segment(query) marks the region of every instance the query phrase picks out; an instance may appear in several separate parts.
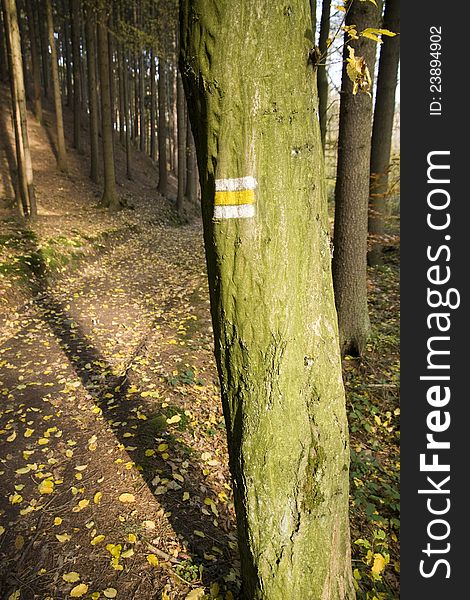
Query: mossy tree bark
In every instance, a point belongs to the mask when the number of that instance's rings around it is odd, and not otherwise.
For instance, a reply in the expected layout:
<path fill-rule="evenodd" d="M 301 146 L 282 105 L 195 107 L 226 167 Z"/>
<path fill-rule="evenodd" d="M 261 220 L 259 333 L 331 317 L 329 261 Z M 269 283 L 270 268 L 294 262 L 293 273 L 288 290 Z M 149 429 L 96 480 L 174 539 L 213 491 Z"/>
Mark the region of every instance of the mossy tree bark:
<path fill-rule="evenodd" d="M 248 600 L 343 600 L 355 597 L 351 574 L 348 508 L 348 434 L 330 263 L 328 224 L 322 152 L 316 107 L 315 76 L 309 57 L 311 45 L 304 32 L 311 25 L 309 0 L 292 0 L 288 7 L 273 1 L 185 0 L 181 2 L 181 63 L 196 146 L 202 192 L 202 210 L 217 364 L 220 378 L 235 499 L 244 598 Z"/>
<path fill-rule="evenodd" d="M 102 116 L 103 158 L 104 176 L 104 188 L 101 202 L 103 206 L 108 207 L 112 210 L 118 209 L 121 205 L 119 197 L 116 190 L 112 120 L 110 90 L 109 54 L 108 33 L 108 22 L 103 0 L 101 0 L 98 16 L 98 57 L 100 81 Z"/>
<path fill-rule="evenodd" d="M 372 98 L 370 94 L 360 91 L 354 96 L 352 83 L 346 72 L 346 60 L 349 55 L 348 45 L 353 48 L 357 57 L 364 57 L 373 78 L 377 43 L 361 36 L 359 39 L 347 42 L 344 47 L 339 126 L 337 174 L 335 193 L 334 248 L 333 263 L 333 275 L 336 305 L 338 313 L 341 349 L 343 354 L 362 355 L 370 330 L 370 325 L 367 302 L 367 242 L 368 218 L 369 177 L 372 123 Z M 377 27 L 379 20 L 379 10 L 373 3 L 359 0 L 352 0 L 346 18 L 346 25 L 355 25 L 358 31 L 371 27 Z"/>
<path fill-rule="evenodd" d="M 369 209 L 369 230 L 372 240 L 371 247 L 368 254 L 368 261 L 371 266 L 382 264 L 382 244 L 381 239 L 384 232 L 384 220 L 386 212 L 386 198 L 388 193 L 389 175 L 395 105 L 395 97 L 397 84 L 400 49 L 399 36 L 391 37 L 384 36 L 383 42 L 381 46 L 373 126 L 370 171 L 371 171 Z M 400 24 L 400 9 L 399 0 L 386 0 L 383 27 L 399 34 Z"/>
<path fill-rule="evenodd" d="M 67 161 L 64 132 L 61 94 L 59 78 L 57 50 L 56 45 L 56 41 L 54 35 L 54 30 L 52 9 L 51 0 L 46 0 L 46 14 L 49 40 L 49 44 L 51 51 L 51 59 L 52 79 L 53 93 L 56 116 L 57 155 L 57 162 L 59 169 L 63 172 L 67 172 Z"/>

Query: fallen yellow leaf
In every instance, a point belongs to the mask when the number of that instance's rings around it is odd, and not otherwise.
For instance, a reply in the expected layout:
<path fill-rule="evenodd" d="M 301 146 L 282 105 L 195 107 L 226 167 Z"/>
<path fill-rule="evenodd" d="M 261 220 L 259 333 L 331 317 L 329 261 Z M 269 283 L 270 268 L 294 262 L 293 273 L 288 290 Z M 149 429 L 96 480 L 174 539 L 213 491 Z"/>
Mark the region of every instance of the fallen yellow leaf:
<path fill-rule="evenodd" d="M 73 571 L 62 575 L 62 579 L 67 582 L 69 583 L 73 583 L 79 581 L 80 577 L 79 573 Z"/>
<path fill-rule="evenodd" d="M 70 592 L 70 596 L 74 598 L 77 598 L 82 596 L 87 593 L 88 589 L 88 585 L 82 583 L 74 587 Z"/>
<path fill-rule="evenodd" d="M 119 496 L 119 501 L 123 503 L 131 503 L 135 502 L 135 496 L 132 494 L 128 493 L 124 493 Z"/>

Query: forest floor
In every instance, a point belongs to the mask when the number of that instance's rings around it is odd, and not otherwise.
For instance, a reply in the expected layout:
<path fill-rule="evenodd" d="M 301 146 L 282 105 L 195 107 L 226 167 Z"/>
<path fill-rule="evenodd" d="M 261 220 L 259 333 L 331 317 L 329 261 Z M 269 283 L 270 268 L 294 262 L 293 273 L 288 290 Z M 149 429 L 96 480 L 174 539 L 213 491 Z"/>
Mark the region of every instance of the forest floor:
<path fill-rule="evenodd" d="M 129 600 L 206 598 L 236 598 L 240 578 L 223 417 L 214 362 L 201 224 L 181 225 L 174 213 L 174 200 L 156 194 L 156 168 L 150 160 L 134 151 L 134 181 L 125 180 L 122 150 L 117 142 L 118 190 L 133 208 L 110 214 L 98 207 L 99 190 L 89 182 L 87 159 L 69 149 L 70 174 L 58 173 L 53 152 L 52 115 L 46 111 L 46 129 L 29 119 L 39 213 L 37 221 L 29 224 L 12 216 L 8 204 L 13 195 L 9 172 L 12 164 L 10 118 L 6 113 L 0 116 L 0 426 L 0 597 L 13 599 L 118 598 Z M 384 267 L 370 271 L 369 289 L 373 335 L 364 359 L 344 361 L 351 435 L 351 514 L 353 565 L 359 598 L 398 599 L 399 474 L 398 449 L 398 342 L 399 314 L 397 245 L 389 246 Z"/>

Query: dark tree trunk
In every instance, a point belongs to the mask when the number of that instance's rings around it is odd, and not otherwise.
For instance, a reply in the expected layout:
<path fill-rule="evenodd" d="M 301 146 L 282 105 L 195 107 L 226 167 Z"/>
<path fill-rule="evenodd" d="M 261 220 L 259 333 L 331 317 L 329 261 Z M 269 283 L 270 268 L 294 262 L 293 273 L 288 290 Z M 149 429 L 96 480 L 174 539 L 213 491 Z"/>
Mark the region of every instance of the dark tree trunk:
<path fill-rule="evenodd" d="M 189 206 L 194 207 L 197 203 L 197 195 L 198 179 L 196 155 L 196 151 L 190 122 L 188 114 L 187 120 L 186 133 L 186 163 L 187 167 L 185 195 Z"/>
<path fill-rule="evenodd" d="M 133 136 L 134 142 L 139 135 L 139 86 L 138 63 L 137 56 L 138 55 L 134 54 L 134 77 L 133 96 L 134 104 L 134 121 Z"/>
<path fill-rule="evenodd" d="M 146 147 L 146 130 L 145 107 L 145 69 L 144 54 L 142 49 L 139 54 L 139 114 L 140 144 L 140 151 L 145 153 Z"/>
<path fill-rule="evenodd" d="M 99 179 L 99 136 L 98 113 L 97 79 L 96 72 L 96 42 L 95 44 L 96 26 L 95 14 L 92 8 L 87 8 L 86 12 L 85 31 L 87 50 L 88 91 L 90 147 L 90 177 L 93 182 L 98 183 Z"/>
<path fill-rule="evenodd" d="M 43 0 L 38 0 L 37 7 L 36 5 L 38 19 L 37 20 L 39 33 L 41 54 L 42 75 L 43 89 L 45 98 L 49 99 L 50 95 L 50 71 L 49 60 L 48 43 L 47 22 L 45 8 Z"/>
<path fill-rule="evenodd" d="M 167 166 L 167 127 L 166 104 L 166 89 L 167 85 L 166 68 L 163 58 L 159 58 L 158 65 L 158 151 L 159 173 L 158 191 L 163 195 L 167 194 L 168 179 Z"/>
<path fill-rule="evenodd" d="M 57 51 L 54 33 L 53 18 L 51 0 L 45 0 L 49 43 L 51 50 L 51 59 L 52 79 L 53 93 L 56 116 L 57 153 L 57 161 L 59 169 L 64 172 L 67 172 L 67 162 L 64 131 L 61 95 L 59 79 Z"/>
<path fill-rule="evenodd" d="M 371 247 L 367 257 L 371 266 L 382 264 L 382 244 L 381 239 L 384 232 L 384 220 L 386 212 L 386 199 L 388 192 L 388 185 L 395 105 L 395 99 L 400 51 L 400 45 L 399 36 L 391 37 L 383 36 L 380 56 L 373 127 L 370 172 L 371 170 L 369 209 L 369 233 L 371 237 Z M 400 0 L 386 0 L 383 27 L 395 33 L 399 33 L 400 25 Z"/>
<path fill-rule="evenodd" d="M 3 23 L 3 13 L 4 12 L 0 11 L 0 81 L 7 81 L 8 77 L 8 65 L 6 45 L 6 32 L 5 27 Z"/>
<path fill-rule="evenodd" d="M 10 77 L 11 96 L 16 146 L 18 177 L 18 208 L 24 215 L 33 218 L 37 215 L 37 210 L 33 180 L 33 174 L 27 126 L 26 103 L 21 54 L 21 45 L 15 0 L 2 0 L 4 22 L 5 28 Z"/>
<path fill-rule="evenodd" d="M 67 5 L 67 0 L 62 0 L 63 20 L 64 46 L 65 52 L 64 57 L 66 74 L 67 96 L 67 106 L 72 106 L 73 100 L 73 91 L 72 68 L 72 59 L 70 37 L 70 11 Z"/>
<path fill-rule="evenodd" d="M 108 207 L 112 210 L 118 209 L 121 204 L 116 191 L 115 174 L 113 139 L 113 129 L 111 111 L 109 58 L 108 25 L 105 11 L 101 10 L 99 15 L 98 28 L 98 57 L 100 77 L 102 116 L 103 158 L 104 176 L 104 189 L 101 202 L 103 206 Z"/>
<path fill-rule="evenodd" d="M 26 42 L 28 37 L 26 33 L 23 11 L 24 6 L 22 0 L 17 0 L 17 8 L 18 22 L 20 34 L 21 48 L 22 62 L 25 91 L 25 96 L 27 101 L 30 101 L 33 96 L 31 92 L 31 87 L 32 79 L 30 76 L 30 69 L 28 63 L 28 51 Z"/>
<path fill-rule="evenodd" d="M 184 206 L 185 178 L 186 172 L 185 165 L 186 143 L 186 126 L 185 103 L 185 97 L 181 75 L 177 71 L 177 146 L 178 150 L 177 165 L 177 208 L 178 214 L 181 219 L 184 219 Z"/>
<path fill-rule="evenodd" d="M 346 60 L 349 56 L 348 46 L 354 48 L 356 57 L 365 57 L 372 78 L 374 70 L 377 43 L 360 36 L 359 40 L 349 41 L 344 47 L 339 129 L 337 176 L 335 194 L 334 249 L 333 262 L 333 275 L 336 305 L 338 313 L 341 349 L 343 354 L 361 355 L 369 335 L 370 325 L 367 302 L 367 220 L 369 189 L 369 175 L 372 122 L 372 99 L 370 95 L 360 91 L 354 96 L 353 85 L 346 72 Z M 359 31 L 372 27 L 377 27 L 379 19 L 379 11 L 373 3 L 353 0 L 346 18 L 346 25 L 354 24 Z"/>
<path fill-rule="evenodd" d="M 129 62 L 127 52 L 123 51 L 123 79 L 124 109 L 125 141 L 126 155 L 126 175 L 128 179 L 132 180 L 131 155 L 130 120 L 129 85 L 129 70 L 128 66 Z"/>
<path fill-rule="evenodd" d="M 30 43 L 33 81 L 33 100 L 34 112 L 37 119 L 41 124 L 43 118 L 42 113 L 41 88 L 41 71 L 37 35 L 37 30 L 32 1 L 27 1 L 26 4 L 28 19 L 28 24 Z"/>
<path fill-rule="evenodd" d="M 81 77 L 80 54 L 80 4 L 79 0 L 70 0 L 70 14 L 71 28 L 72 46 L 73 68 L 73 146 L 80 152 L 82 152 L 81 133 L 82 106 L 81 99 Z"/>
<path fill-rule="evenodd" d="M 156 70 L 155 57 L 153 49 L 150 52 L 150 58 L 151 62 L 150 69 L 150 92 L 151 96 L 150 109 L 150 156 L 155 162 L 156 158 L 156 112 L 157 114 L 156 105 Z"/>
<path fill-rule="evenodd" d="M 322 7 L 322 11 L 320 24 L 319 45 L 320 62 L 318 66 L 317 79 L 319 102 L 319 114 L 321 138 L 323 150 L 325 148 L 326 137 L 327 129 L 327 116 L 328 94 L 328 83 L 326 63 L 328 50 L 327 44 L 330 30 L 330 18 L 331 0 L 323 0 Z"/>

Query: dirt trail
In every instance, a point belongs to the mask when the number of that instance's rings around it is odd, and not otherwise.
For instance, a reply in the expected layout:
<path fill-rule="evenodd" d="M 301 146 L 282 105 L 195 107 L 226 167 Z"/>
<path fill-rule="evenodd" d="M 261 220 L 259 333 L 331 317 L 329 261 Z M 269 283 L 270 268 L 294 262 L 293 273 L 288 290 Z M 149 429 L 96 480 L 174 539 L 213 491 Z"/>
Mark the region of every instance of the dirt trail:
<path fill-rule="evenodd" d="M 0 598 L 21 590 L 20 600 L 39 598 L 69 598 L 72 589 L 83 584 L 88 599 L 112 587 L 122 599 L 160 598 L 165 591 L 169 598 L 184 598 L 190 589 L 219 580 L 221 590 L 237 585 L 233 508 L 228 476 L 224 429 L 214 366 L 202 238 L 199 225 L 181 227 L 175 223 L 171 203 L 155 194 L 154 166 L 143 157 L 140 181 L 121 186 L 136 208 L 112 216 L 96 207 L 96 191 L 86 178 L 86 161 L 69 150 L 71 169 L 69 177 L 56 172 L 52 151 L 43 129 L 32 121 L 31 132 L 40 215 L 33 226 L 13 218 L 7 209 L 8 185 L 2 187 L 4 240 L 2 264 L 18 267 L 3 270 L 4 317 L 0 330 L 0 474 L 3 483 L 0 495 Z M 7 164 L 0 153 L 2 182 L 8 181 Z M 77 241 L 71 250 L 64 244 L 68 238 Z"/>

